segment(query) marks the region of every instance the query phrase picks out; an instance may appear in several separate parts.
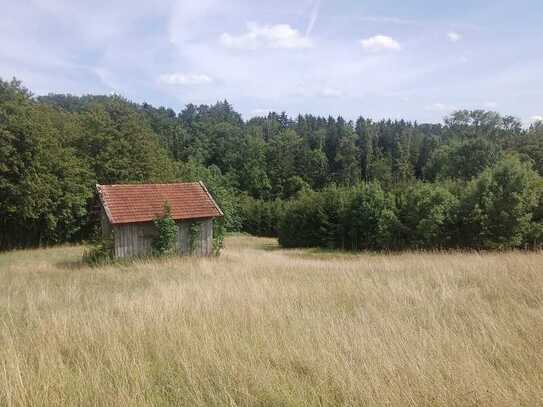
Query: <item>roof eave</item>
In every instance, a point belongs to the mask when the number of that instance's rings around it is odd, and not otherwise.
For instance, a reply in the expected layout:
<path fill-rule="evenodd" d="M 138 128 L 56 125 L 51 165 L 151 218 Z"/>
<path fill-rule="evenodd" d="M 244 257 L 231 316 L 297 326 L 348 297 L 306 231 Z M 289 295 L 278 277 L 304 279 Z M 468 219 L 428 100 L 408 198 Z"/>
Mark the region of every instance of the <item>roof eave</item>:
<path fill-rule="evenodd" d="M 187 217 L 181 218 L 171 218 L 176 222 L 182 222 L 198 220 L 213 219 L 219 217 L 217 216 L 197 216 L 188 218 Z M 109 222 L 114 226 L 118 226 L 122 225 L 135 224 L 152 223 L 156 219 L 149 219 L 145 220 L 139 220 L 127 222 Z"/>
<path fill-rule="evenodd" d="M 96 187 L 100 201 L 105 212 L 107 217 L 110 224 L 114 224 L 112 215 L 106 202 L 106 201 L 103 196 L 102 191 L 102 185 L 96 183 Z"/>
<path fill-rule="evenodd" d="M 219 217 L 224 217 L 224 214 L 221 209 L 217 204 L 213 197 L 210 193 L 205 185 L 202 181 L 199 181 L 199 183 L 202 188 L 206 193 L 213 204 L 217 210 L 219 214 Z"/>

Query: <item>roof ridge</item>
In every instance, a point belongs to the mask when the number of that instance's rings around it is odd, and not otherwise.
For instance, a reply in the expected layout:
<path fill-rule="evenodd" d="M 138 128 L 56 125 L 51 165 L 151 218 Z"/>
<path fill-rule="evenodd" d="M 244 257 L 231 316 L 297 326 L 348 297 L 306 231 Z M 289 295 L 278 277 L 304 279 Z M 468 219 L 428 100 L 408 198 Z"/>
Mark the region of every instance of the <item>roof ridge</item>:
<path fill-rule="evenodd" d="M 183 185 L 194 184 L 198 184 L 203 181 L 191 181 L 189 182 L 182 182 L 160 183 L 135 183 L 113 184 L 96 184 L 97 187 L 104 187 L 123 186 L 156 186 L 169 185 L 167 186 L 174 185 Z"/>

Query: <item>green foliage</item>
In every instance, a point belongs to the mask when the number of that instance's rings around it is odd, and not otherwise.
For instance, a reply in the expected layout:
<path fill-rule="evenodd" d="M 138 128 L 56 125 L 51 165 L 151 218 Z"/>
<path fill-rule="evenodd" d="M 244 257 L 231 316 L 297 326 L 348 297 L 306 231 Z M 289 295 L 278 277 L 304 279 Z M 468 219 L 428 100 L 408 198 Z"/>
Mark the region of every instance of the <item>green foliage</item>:
<path fill-rule="evenodd" d="M 224 225 L 227 230 L 232 231 L 240 231 L 242 222 L 240 217 L 239 204 L 239 192 L 232 185 L 231 178 L 222 174 L 221 170 L 216 166 L 206 167 L 200 163 L 194 160 L 190 160 L 184 163 L 179 163 L 177 174 L 177 179 L 188 182 L 201 181 L 205 183 L 206 187 L 224 214 Z"/>
<path fill-rule="evenodd" d="M 276 199 L 272 201 L 268 200 L 255 199 L 249 196 L 243 196 L 240 200 L 239 212 L 241 219 L 243 219 L 242 229 L 247 232 L 254 235 L 273 237 L 278 235 L 278 230 L 280 219 L 282 218 L 284 206 L 284 201 L 280 199 Z"/>
<path fill-rule="evenodd" d="M 73 123 L 70 115 L 58 112 L 47 106 L 36 104 L 29 96 L 28 92 L 15 81 L 8 83 L 0 81 L 0 230 L 0 248 L 22 247 L 32 245 L 46 245 L 66 241 L 75 241 L 81 237 L 80 232 L 88 220 L 87 206 L 93 195 L 93 176 L 89 168 L 67 141 L 70 135 L 66 133 Z M 58 126 L 58 122 L 64 122 L 63 128 Z"/>
<path fill-rule="evenodd" d="M 531 125 L 531 126 L 525 137 L 517 137 L 511 140 L 509 148 L 517 152 L 525 159 L 531 161 L 534 165 L 534 169 L 541 175 L 543 175 L 543 121 L 539 121 Z"/>
<path fill-rule="evenodd" d="M 354 188 L 331 186 L 320 192 L 307 191 L 299 195 L 297 199 L 287 203 L 280 223 L 279 234 L 279 243 L 286 247 L 320 247 L 332 249 L 336 248 L 353 250 L 387 248 L 394 247 L 399 226 L 393 210 L 393 201 L 389 194 L 385 193 L 379 185 L 375 184 L 361 184 Z"/>
<path fill-rule="evenodd" d="M 537 226 L 533 224 L 541 193 L 541 179 L 528 163 L 523 163 L 516 157 L 512 156 L 504 159 L 491 168 L 484 171 L 479 178 L 470 183 L 464 197 L 461 210 L 462 216 L 467 225 L 466 232 L 462 237 L 470 246 L 499 249 L 507 249 L 521 246 L 532 242 L 528 241 L 534 238 L 533 234 Z"/>
<path fill-rule="evenodd" d="M 401 225 L 402 236 L 401 241 L 410 247 L 423 248 L 432 248 L 449 247 L 454 243 L 451 233 L 455 220 L 456 210 L 458 206 L 458 198 L 443 186 L 425 183 L 417 183 L 398 191 L 396 196 L 397 216 Z"/>
<path fill-rule="evenodd" d="M 152 245 L 152 251 L 155 256 L 162 256 L 174 254 L 176 250 L 177 232 L 177 227 L 176 223 L 171 216 L 171 208 L 168 202 L 165 202 L 163 214 L 159 216 L 154 220 L 154 224 L 157 230 L 157 235 L 153 238 Z"/>
<path fill-rule="evenodd" d="M 289 192 L 285 190 L 289 179 L 299 173 L 300 154 L 302 146 L 302 140 L 292 128 L 281 132 L 269 141 L 267 159 L 267 163 L 268 171 L 272 186 L 271 192 L 274 197 L 286 197 Z"/>
<path fill-rule="evenodd" d="M 422 124 L 401 120 L 373 120 L 360 117 L 354 122 L 338 117 L 299 116 L 293 120 L 284 113 L 274 113 L 244 121 L 226 100 L 212 105 L 188 105 L 179 114 L 168 108 L 134 103 L 119 96 L 95 96 L 49 95 L 36 98 L 16 80 L 0 81 L 0 249 L 51 244 L 87 239 L 98 220 L 93 186 L 97 183 L 203 181 L 223 211 L 225 231 L 244 231 L 269 236 L 279 235 L 285 245 L 323 246 L 350 249 L 460 247 L 500 248 L 538 246 L 542 236 L 539 175 L 543 174 L 543 125 L 537 123 L 525 130 L 515 118 L 481 110 L 455 112 L 441 124 Z M 507 173 L 529 191 L 516 190 L 499 173 Z M 504 164 L 504 157 L 518 156 L 516 164 Z M 524 170 L 531 163 L 536 172 Z"/>
<path fill-rule="evenodd" d="M 279 224 L 278 238 L 281 245 L 285 247 L 316 247 L 321 246 L 321 237 L 319 231 L 320 223 L 315 222 L 319 213 L 320 197 L 318 193 L 312 191 L 308 191 L 286 204 L 284 214 L 281 218 Z"/>
<path fill-rule="evenodd" d="M 290 198 L 295 196 L 302 191 L 311 189 L 308 183 L 301 177 L 296 175 L 289 178 L 286 181 L 283 188 L 283 194 L 285 198 Z"/>
<path fill-rule="evenodd" d="M 445 122 L 450 132 L 461 139 L 470 138 L 484 137 L 495 140 L 506 137 L 511 133 L 519 133 L 521 130 L 521 124 L 518 120 L 511 116 L 502 117 L 497 113 L 492 111 L 476 110 L 471 111 L 467 110 L 461 110 L 455 112 L 445 120 Z"/>
<path fill-rule="evenodd" d="M 437 248 L 451 248 L 506 249 L 528 247 L 540 247 L 543 242 L 543 181 L 530 165 L 513 156 L 508 156 L 467 184 L 441 184 L 419 183 L 397 186 L 394 191 L 385 192 L 379 184 L 363 184 L 353 188 L 327 188 L 320 192 L 306 192 L 286 204 L 279 230 L 279 242 L 286 247 L 317 247 L 359 250 L 370 249 Z"/>
<path fill-rule="evenodd" d="M 500 146 L 482 138 L 477 138 L 473 139 L 469 139 L 463 142 L 443 146 L 435 151 L 429 160 L 424 170 L 427 178 L 431 180 L 436 180 L 448 178 L 466 180 L 470 180 L 478 175 L 487 168 L 495 164 L 502 156 L 502 151 Z"/>
<path fill-rule="evenodd" d="M 212 244 L 213 250 L 213 256 L 219 256 L 221 251 L 223 247 L 225 232 L 224 218 L 222 216 L 221 218 L 217 218 L 213 220 L 213 240 Z"/>
<path fill-rule="evenodd" d="M 538 184 L 536 188 L 538 196 L 537 204 L 533 211 L 533 215 L 529 230 L 525 238 L 525 242 L 526 246 L 535 249 L 539 249 L 543 248 L 543 179 L 539 178 L 537 182 Z"/>
<path fill-rule="evenodd" d="M 388 248 L 394 246 L 392 237 L 396 234 L 395 230 L 397 223 L 391 216 L 395 217 L 394 212 L 394 204 L 390 194 L 385 193 L 378 183 L 363 184 L 354 189 L 348 207 L 346 223 L 349 229 L 350 249 L 363 249 Z"/>
<path fill-rule="evenodd" d="M 88 250 L 84 252 L 83 257 L 83 262 L 88 264 L 97 266 L 107 264 L 113 260 L 114 250 L 114 241 L 112 237 L 110 238 L 100 239 Z"/>
<path fill-rule="evenodd" d="M 134 107 L 124 100 L 118 97 L 114 97 L 102 103 L 92 103 L 80 113 L 81 132 L 74 137 L 73 144 L 85 157 L 96 175 L 97 182 L 105 184 L 135 182 L 171 181 L 175 179 L 175 167 L 168 158 L 167 151 L 163 148 L 147 123 Z"/>
<path fill-rule="evenodd" d="M 190 252 L 191 254 L 195 254 L 197 248 L 201 233 L 201 226 L 200 222 L 196 221 L 194 221 L 190 223 L 189 228 L 189 246 Z"/>

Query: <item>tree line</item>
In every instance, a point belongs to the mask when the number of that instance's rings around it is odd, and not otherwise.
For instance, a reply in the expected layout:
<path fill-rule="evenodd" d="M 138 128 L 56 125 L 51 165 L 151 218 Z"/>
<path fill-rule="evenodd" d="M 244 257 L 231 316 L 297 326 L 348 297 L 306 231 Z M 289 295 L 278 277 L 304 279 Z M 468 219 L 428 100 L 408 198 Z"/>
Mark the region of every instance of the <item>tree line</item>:
<path fill-rule="evenodd" d="M 359 184 L 355 187 L 344 187 L 330 186 L 319 192 L 305 191 L 283 208 L 278 231 L 280 244 L 287 247 L 319 247 L 348 250 L 440 249 L 459 248 L 486 249 L 538 248 L 543 241 L 543 221 L 542 180 L 529 164 L 521 162 L 517 156 L 508 156 L 466 183 L 442 182 L 425 183 L 420 181 L 399 185 L 386 192 L 378 183 Z"/>
<path fill-rule="evenodd" d="M 226 100 L 212 105 L 187 105 L 182 111 L 131 102 L 120 96 L 80 96 L 53 94 L 36 97 L 16 79 L 0 83 L 0 249 L 89 240 L 98 224 L 95 184 L 204 180 L 224 211 L 226 229 L 279 237 L 284 246 L 318 246 L 349 249 L 420 247 L 457 247 L 496 248 L 537 246 L 541 243 L 543 151 L 543 125 L 539 122 L 526 129 L 513 117 L 487 111 L 457 111 L 446 118 L 442 124 L 424 124 L 401 120 L 373 120 L 361 117 L 352 122 L 339 117 L 304 115 L 292 118 L 281 112 L 244 120 Z"/>

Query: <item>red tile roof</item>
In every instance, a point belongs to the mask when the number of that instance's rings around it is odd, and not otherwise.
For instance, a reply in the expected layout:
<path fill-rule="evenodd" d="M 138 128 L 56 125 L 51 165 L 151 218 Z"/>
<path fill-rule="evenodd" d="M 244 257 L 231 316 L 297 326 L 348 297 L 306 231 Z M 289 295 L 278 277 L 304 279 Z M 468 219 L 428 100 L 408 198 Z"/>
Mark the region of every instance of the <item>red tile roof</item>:
<path fill-rule="evenodd" d="M 193 182 L 191 183 L 156 184 L 97 185 L 99 196 L 111 224 L 120 224 L 151 221 L 163 214 L 166 200 L 171 207 L 171 215 L 173 219 L 178 220 L 202 218 L 210 218 L 224 215 L 202 182 Z"/>

